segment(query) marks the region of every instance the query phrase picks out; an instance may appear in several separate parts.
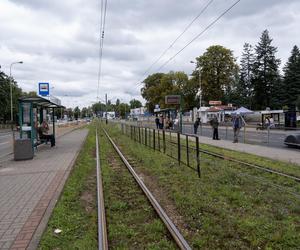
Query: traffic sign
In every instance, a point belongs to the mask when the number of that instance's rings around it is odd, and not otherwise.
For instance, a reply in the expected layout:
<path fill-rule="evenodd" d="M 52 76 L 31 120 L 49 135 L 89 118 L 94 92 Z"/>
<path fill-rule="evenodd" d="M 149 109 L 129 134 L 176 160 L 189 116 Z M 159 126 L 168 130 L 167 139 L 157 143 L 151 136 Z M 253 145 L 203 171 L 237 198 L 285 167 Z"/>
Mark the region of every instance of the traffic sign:
<path fill-rule="evenodd" d="M 39 85 L 39 95 L 44 96 L 49 96 L 49 83 L 44 83 L 40 82 Z"/>

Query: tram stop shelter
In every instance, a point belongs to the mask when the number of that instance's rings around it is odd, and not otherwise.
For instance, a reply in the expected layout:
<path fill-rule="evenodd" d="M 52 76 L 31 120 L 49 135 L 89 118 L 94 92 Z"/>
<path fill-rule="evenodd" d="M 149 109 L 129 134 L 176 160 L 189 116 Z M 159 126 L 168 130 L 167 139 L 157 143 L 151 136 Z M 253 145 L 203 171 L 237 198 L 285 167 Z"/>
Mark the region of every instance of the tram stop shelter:
<path fill-rule="evenodd" d="M 55 118 L 54 120 L 55 109 L 60 108 L 66 108 L 62 106 L 59 99 L 55 98 L 53 100 L 49 100 L 43 97 L 37 96 L 33 97 L 22 97 L 18 99 L 19 114 L 18 116 L 19 120 L 20 134 L 20 139 L 16 139 L 14 142 L 14 150 L 15 160 L 19 160 L 32 159 L 34 154 L 34 148 L 39 142 L 38 137 L 37 126 L 49 117 L 49 113 L 52 113 L 52 133 L 55 138 Z"/>

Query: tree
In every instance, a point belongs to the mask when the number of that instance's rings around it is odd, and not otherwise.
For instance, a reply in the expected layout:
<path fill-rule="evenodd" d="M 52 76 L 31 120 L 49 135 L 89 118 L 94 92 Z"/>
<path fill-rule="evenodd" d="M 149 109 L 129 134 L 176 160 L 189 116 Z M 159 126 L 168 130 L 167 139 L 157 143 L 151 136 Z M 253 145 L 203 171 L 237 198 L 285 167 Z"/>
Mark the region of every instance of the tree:
<path fill-rule="evenodd" d="M 74 109 L 74 118 L 77 120 L 80 116 L 80 109 L 77 105 Z"/>
<path fill-rule="evenodd" d="M 174 107 L 174 105 L 165 105 L 165 95 L 181 95 L 183 99 L 183 108 L 188 110 L 196 105 L 196 95 L 198 87 L 197 83 L 193 80 L 189 81 L 187 74 L 183 72 L 175 72 L 171 71 L 166 74 L 160 73 L 154 74 L 149 76 L 144 80 L 145 86 L 141 89 L 142 95 L 147 101 L 146 105 L 149 111 L 153 110 L 155 105 L 159 104 L 161 108 Z"/>
<path fill-rule="evenodd" d="M 11 109 L 10 98 L 10 88 L 12 85 L 12 94 L 13 108 L 13 112 L 14 116 L 13 119 L 15 122 L 17 118 L 18 108 L 18 98 L 20 98 L 22 94 L 22 90 L 18 87 L 17 83 L 13 78 L 9 79 L 9 78 L 5 73 L 0 71 L 0 120 L 4 122 L 10 121 L 11 117 L 10 116 Z"/>
<path fill-rule="evenodd" d="M 88 116 L 88 108 L 84 107 L 83 107 L 81 111 L 81 118 L 84 118 Z"/>
<path fill-rule="evenodd" d="M 268 30 L 264 30 L 262 34 L 258 45 L 256 45 L 255 50 L 256 53 L 255 60 L 253 67 L 253 79 L 254 101 L 254 108 L 259 109 L 265 109 L 266 107 L 270 107 L 274 108 L 279 105 L 278 102 L 278 92 L 275 91 L 279 89 L 280 81 L 280 76 L 278 68 L 280 64 L 280 60 L 276 58 L 277 47 L 272 46 L 272 39 L 270 38 Z"/>
<path fill-rule="evenodd" d="M 155 105 L 160 103 L 161 99 L 161 92 L 160 94 L 161 88 L 161 81 L 162 77 L 166 74 L 162 73 L 157 73 L 150 75 L 143 81 L 144 85 L 144 86 L 141 90 L 142 97 L 147 101 L 146 105 L 149 109 L 149 111 L 154 110 Z"/>
<path fill-rule="evenodd" d="M 209 100 L 224 100 L 225 96 L 232 87 L 237 78 L 238 70 L 238 66 L 231 50 L 219 45 L 215 45 L 209 47 L 203 55 L 197 58 L 197 63 L 201 68 L 202 92 L 203 101 L 208 103 Z M 194 72 L 194 76 L 198 73 Z"/>
<path fill-rule="evenodd" d="M 288 107 L 293 109 L 296 104 L 297 98 L 299 98 L 300 94 L 300 52 L 298 47 L 294 46 L 292 50 L 291 55 L 288 60 L 283 70 L 284 71 L 283 86 L 284 90 L 282 96 L 283 100 L 283 104 L 288 106 Z"/>
<path fill-rule="evenodd" d="M 243 52 L 241 57 L 240 66 L 239 80 L 235 89 L 237 101 L 234 103 L 240 106 L 245 106 L 251 109 L 252 108 L 253 90 L 253 67 L 255 56 L 254 58 L 253 47 L 249 43 L 245 43 L 244 46 Z"/>
<path fill-rule="evenodd" d="M 139 100 L 133 99 L 130 101 L 130 108 L 133 109 L 142 107 L 142 104 Z"/>
<path fill-rule="evenodd" d="M 128 104 L 124 103 L 120 103 L 119 107 L 118 105 L 118 110 L 119 114 L 122 118 L 126 118 L 125 114 L 128 114 L 130 111 L 130 106 Z"/>

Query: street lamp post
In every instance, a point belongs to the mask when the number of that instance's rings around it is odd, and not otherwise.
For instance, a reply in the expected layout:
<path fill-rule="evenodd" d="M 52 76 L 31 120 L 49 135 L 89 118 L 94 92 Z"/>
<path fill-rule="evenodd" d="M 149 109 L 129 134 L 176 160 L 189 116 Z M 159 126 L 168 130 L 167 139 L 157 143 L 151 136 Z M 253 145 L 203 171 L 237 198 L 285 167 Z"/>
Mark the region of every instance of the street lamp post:
<path fill-rule="evenodd" d="M 10 79 L 9 77 L 10 81 L 10 96 L 11 112 L 11 124 L 13 127 L 12 123 L 13 125 L 13 107 L 12 92 L 12 76 L 11 72 L 12 70 L 12 66 L 15 64 L 21 64 L 24 62 L 22 61 L 18 61 L 20 62 L 15 62 L 11 63 L 10 68 Z"/>

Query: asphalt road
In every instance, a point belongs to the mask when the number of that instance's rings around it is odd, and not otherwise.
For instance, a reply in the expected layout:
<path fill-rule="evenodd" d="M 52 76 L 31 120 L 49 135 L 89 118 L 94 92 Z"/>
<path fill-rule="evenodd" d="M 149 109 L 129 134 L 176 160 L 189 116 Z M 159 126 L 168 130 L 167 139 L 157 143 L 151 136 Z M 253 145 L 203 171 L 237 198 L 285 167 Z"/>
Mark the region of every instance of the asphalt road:
<path fill-rule="evenodd" d="M 286 131 L 270 130 L 269 132 L 266 130 L 254 130 L 253 128 L 248 130 L 244 131 L 244 129 L 241 130 L 239 136 L 239 142 L 251 144 L 267 146 L 279 148 L 288 148 L 284 144 L 284 140 L 288 134 L 293 133 L 290 131 Z M 219 133 L 219 138 L 222 140 L 226 140 L 233 141 L 233 131 L 232 127 L 219 127 L 218 131 Z M 213 133 L 212 128 L 208 126 L 198 127 L 198 132 L 197 134 L 208 137 L 212 137 Z M 183 133 L 193 133 L 193 125 L 183 125 Z"/>
<path fill-rule="evenodd" d="M 8 132 L 0 132 L 0 158 L 4 157 L 13 152 L 12 137 L 12 132 L 10 131 L 6 131 Z"/>

